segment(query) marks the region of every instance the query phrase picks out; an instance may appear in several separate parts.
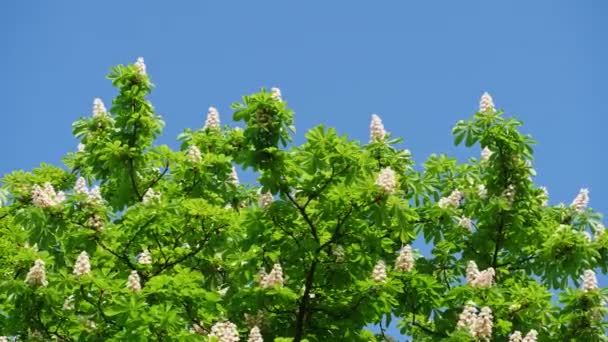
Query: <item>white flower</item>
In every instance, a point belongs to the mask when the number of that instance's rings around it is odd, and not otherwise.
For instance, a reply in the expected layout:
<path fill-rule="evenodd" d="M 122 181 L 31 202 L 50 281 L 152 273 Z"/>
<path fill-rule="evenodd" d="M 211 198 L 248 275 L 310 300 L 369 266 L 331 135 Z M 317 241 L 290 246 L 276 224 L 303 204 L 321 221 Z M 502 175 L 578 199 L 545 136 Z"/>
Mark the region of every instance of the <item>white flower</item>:
<path fill-rule="evenodd" d="M 137 260 L 138 263 L 140 264 L 147 265 L 152 264 L 152 258 L 148 249 L 144 249 L 139 256 Z"/>
<path fill-rule="evenodd" d="M 381 141 L 385 139 L 386 133 L 383 123 L 380 117 L 376 114 L 372 114 L 370 126 L 370 142 L 376 141 L 377 140 Z"/>
<path fill-rule="evenodd" d="M 466 271 L 466 276 L 467 282 L 471 287 L 478 288 L 487 288 L 492 286 L 495 274 L 494 268 L 490 267 L 480 272 L 477 265 L 474 261 L 469 261 Z"/>
<path fill-rule="evenodd" d="M 228 291 L 230 287 L 228 286 L 221 288 L 217 290 L 218 294 L 220 294 L 220 296 L 225 296 Z"/>
<path fill-rule="evenodd" d="M 547 206 L 548 204 L 549 195 L 548 190 L 545 186 L 541 187 L 540 188 L 542 192 L 541 196 L 540 196 L 542 200 L 542 204 L 543 206 Z"/>
<path fill-rule="evenodd" d="M 9 342 L 9 338 L 5 336 L 0 336 L 0 342 Z"/>
<path fill-rule="evenodd" d="M 209 107 L 207 117 L 205 124 L 204 129 L 219 129 L 220 125 L 220 121 L 219 114 L 218 110 L 214 107 Z"/>
<path fill-rule="evenodd" d="M 140 75 L 146 75 L 146 66 L 143 57 L 138 57 L 135 63 L 135 66 Z"/>
<path fill-rule="evenodd" d="M 263 275 L 260 281 L 260 288 L 267 288 L 277 286 L 282 287 L 284 282 L 282 267 L 279 263 L 275 263 L 270 273 Z"/>
<path fill-rule="evenodd" d="M 537 337 L 538 333 L 536 330 L 532 329 L 531 329 L 522 341 L 523 342 L 537 342 Z"/>
<path fill-rule="evenodd" d="M 466 279 L 468 284 L 470 284 L 475 281 L 475 279 L 479 276 L 479 272 L 477 264 L 473 261 L 469 261 L 469 262 L 466 269 Z"/>
<path fill-rule="evenodd" d="M 282 96 L 280 88 L 274 87 L 272 88 L 271 89 L 271 98 L 278 101 L 282 101 Z"/>
<path fill-rule="evenodd" d="M 211 331 L 208 337 L 216 337 L 219 342 L 237 342 L 240 340 L 237 327 L 235 324 L 229 321 L 224 322 L 218 322 L 212 326 Z"/>
<path fill-rule="evenodd" d="M 89 190 L 88 189 L 85 179 L 83 177 L 79 177 L 75 184 L 74 189 L 73 189 L 75 193 L 88 195 Z"/>
<path fill-rule="evenodd" d="M 75 299 L 74 295 L 71 295 L 65 298 L 62 309 L 67 311 L 69 310 L 73 310 L 75 309 L 75 305 L 74 303 Z"/>
<path fill-rule="evenodd" d="M 512 205 L 515 198 L 515 187 L 511 184 L 507 187 L 508 188 L 504 190 L 503 195 L 509 205 Z"/>
<path fill-rule="evenodd" d="M 231 172 L 229 176 L 230 183 L 236 186 L 240 185 L 239 184 L 239 178 L 235 167 L 233 165 Z"/>
<path fill-rule="evenodd" d="M 373 269 L 372 274 L 372 280 L 378 283 L 382 283 L 386 282 L 387 278 L 387 274 L 386 265 L 384 261 L 380 260 L 376 264 Z"/>
<path fill-rule="evenodd" d="M 589 269 L 584 271 L 584 273 L 582 277 L 582 288 L 584 292 L 592 291 L 598 289 L 598 284 L 595 272 L 593 270 Z"/>
<path fill-rule="evenodd" d="M 259 329 L 258 326 L 254 326 L 250 331 L 249 336 L 247 342 L 263 342 L 263 338 Z"/>
<path fill-rule="evenodd" d="M 463 197 L 463 193 L 459 190 L 455 190 L 451 192 L 451 194 L 447 197 L 443 197 L 439 200 L 438 205 L 440 208 L 444 209 L 448 207 L 459 207 L 460 205 L 460 201 L 461 201 Z"/>
<path fill-rule="evenodd" d="M 156 192 L 151 188 L 149 188 L 144 195 L 142 201 L 145 204 L 151 203 L 152 201 L 156 201 L 160 199 L 160 193 Z"/>
<path fill-rule="evenodd" d="M 92 116 L 96 118 L 96 117 L 107 116 L 107 111 L 101 99 L 97 98 L 95 98 L 93 102 L 93 105 Z"/>
<path fill-rule="evenodd" d="M 414 267 L 415 263 L 413 252 L 411 246 L 407 245 L 402 247 L 397 258 L 395 262 L 395 270 L 401 271 L 403 272 L 407 272 L 411 271 Z"/>
<path fill-rule="evenodd" d="M 485 341 L 489 341 L 492 335 L 493 322 L 493 318 L 492 311 L 489 307 L 483 307 L 481 310 L 474 323 L 471 330 L 472 334 L 475 338 L 480 339 Z"/>
<path fill-rule="evenodd" d="M 261 208 L 265 208 L 273 202 L 273 197 L 271 193 L 270 192 L 266 192 L 264 193 L 260 193 L 258 196 L 258 203 Z"/>
<path fill-rule="evenodd" d="M 336 262 L 343 262 L 345 258 L 345 252 L 344 248 L 340 245 L 337 245 L 333 248 L 332 253 L 336 260 Z"/>
<path fill-rule="evenodd" d="M 481 97 L 480 102 L 479 111 L 480 113 L 484 113 L 489 110 L 494 113 L 495 109 L 495 108 L 493 100 L 490 94 L 486 92 L 484 92 Z"/>
<path fill-rule="evenodd" d="M 93 214 L 92 216 L 88 218 L 85 224 L 88 227 L 92 228 L 96 230 L 101 230 L 99 229 L 103 228 L 104 221 L 103 221 L 102 217 L 97 214 Z"/>
<path fill-rule="evenodd" d="M 81 143 L 80 142 L 77 146 L 77 151 L 80 152 L 84 152 L 86 148 L 86 145 L 85 145 Z"/>
<path fill-rule="evenodd" d="M 507 342 L 522 342 L 522 334 L 520 331 L 516 331 L 509 335 L 509 341 Z"/>
<path fill-rule="evenodd" d="M 197 163 L 201 161 L 202 157 L 200 150 L 195 146 L 194 145 L 190 145 L 187 150 L 186 155 L 187 153 L 188 160 L 194 163 Z"/>
<path fill-rule="evenodd" d="M 605 228 L 603 224 L 599 222 L 592 221 L 591 223 L 591 227 L 594 233 L 595 238 L 600 238 L 605 232 Z"/>
<path fill-rule="evenodd" d="M 579 191 L 579 193 L 576 197 L 571 204 L 571 206 L 575 209 L 580 212 L 584 211 L 587 207 L 589 200 L 589 190 L 585 188 L 584 188 Z"/>
<path fill-rule="evenodd" d="M 52 185 L 47 181 L 42 188 L 38 185 L 34 185 L 32 189 L 32 203 L 36 206 L 40 208 L 47 208 L 55 206 L 61 203 L 65 200 L 65 195 L 62 191 L 56 192 Z"/>
<path fill-rule="evenodd" d="M 395 175 L 395 171 L 388 167 L 384 167 L 380 172 L 376 180 L 375 184 L 379 186 L 384 192 L 391 194 L 395 192 L 397 185 L 396 177 Z"/>
<path fill-rule="evenodd" d="M 482 199 L 486 199 L 488 194 L 488 192 L 484 184 L 480 184 L 479 186 L 478 184 L 477 192 L 478 196 Z"/>
<path fill-rule="evenodd" d="M 474 230 L 473 229 L 473 223 L 471 219 L 463 216 L 463 217 L 458 218 L 458 225 L 461 227 L 465 228 L 470 231 Z"/>
<path fill-rule="evenodd" d="M 103 200 L 99 186 L 94 186 L 89 192 L 89 194 L 88 199 L 89 199 L 91 203 L 98 204 L 100 204 Z"/>
<path fill-rule="evenodd" d="M 84 251 L 80 253 L 74 266 L 73 273 L 77 276 L 79 276 L 87 274 L 91 272 L 91 268 L 89 256 L 87 252 L 85 251 Z"/>
<path fill-rule="evenodd" d="M 127 289 L 133 292 L 139 292 L 141 289 L 140 278 L 137 271 L 133 270 L 130 274 L 127 280 L 127 286 L 126 284 Z"/>
<path fill-rule="evenodd" d="M 39 286 L 47 286 L 48 282 L 46 278 L 45 268 L 45 264 L 43 260 L 37 259 L 34 264 L 30 269 L 26 276 L 25 282 L 29 283 L 30 285 Z"/>
<path fill-rule="evenodd" d="M 459 315 L 459 319 L 457 323 L 457 327 L 460 328 L 470 329 L 474 324 L 477 318 L 477 311 L 476 304 L 472 302 L 468 302 L 465 306 L 463 310 Z"/>
<path fill-rule="evenodd" d="M 486 162 L 489 161 L 490 158 L 493 153 L 488 147 L 484 147 L 481 152 L 481 160 L 482 162 Z"/>

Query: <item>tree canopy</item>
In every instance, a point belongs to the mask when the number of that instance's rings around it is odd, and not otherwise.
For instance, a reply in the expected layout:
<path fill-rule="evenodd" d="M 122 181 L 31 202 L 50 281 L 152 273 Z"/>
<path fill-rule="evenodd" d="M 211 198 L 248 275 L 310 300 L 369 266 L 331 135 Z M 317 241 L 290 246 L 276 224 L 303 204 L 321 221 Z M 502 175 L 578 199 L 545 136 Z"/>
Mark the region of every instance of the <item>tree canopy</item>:
<path fill-rule="evenodd" d="M 481 156 L 462 163 L 446 155 L 433 155 L 417 166 L 410 151 L 399 147 L 402 140 L 387 133 L 379 116 L 372 115 L 369 143 L 354 140 L 322 125 L 310 129 L 302 145 L 293 145 L 294 113 L 277 88 L 248 95 L 232 105 L 234 122 L 243 128 L 221 125 L 218 110 L 210 107 L 204 127 L 182 131 L 180 151 L 155 143 L 165 124 L 146 97 L 154 89 L 141 58 L 135 64 L 113 66 L 108 78 L 119 91 L 108 110 L 100 99 L 94 100 L 93 113 L 74 122 L 73 133 L 81 142 L 77 151 L 66 154 L 63 167 L 44 164 L 28 172 L 15 171 L 2 178 L 0 201 L 0 341 L 16 340 L 95 341 L 390 341 L 383 326 L 396 319 L 401 332 L 417 341 L 606 341 L 606 290 L 598 287 L 595 271 L 608 272 L 608 238 L 599 214 L 589 207 L 589 192 L 583 188 L 570 205 L 548 205 L 548 191 L 533 182 L 533 138 L 518 131 L 522 123 L 495 108 L 489 93 L 482 96 L 479 111 L 466 121 L 458 121 L 453 130 L 454 144 L 482 148 Z M 240 184 L 238 175 L 241 169 L 256 175 L 257 184 Z M 429 250 L 413 249 L 415 240 L 424 241 Z M 369 330 L 370 324 L 380 324 L 378 331 Z"/>

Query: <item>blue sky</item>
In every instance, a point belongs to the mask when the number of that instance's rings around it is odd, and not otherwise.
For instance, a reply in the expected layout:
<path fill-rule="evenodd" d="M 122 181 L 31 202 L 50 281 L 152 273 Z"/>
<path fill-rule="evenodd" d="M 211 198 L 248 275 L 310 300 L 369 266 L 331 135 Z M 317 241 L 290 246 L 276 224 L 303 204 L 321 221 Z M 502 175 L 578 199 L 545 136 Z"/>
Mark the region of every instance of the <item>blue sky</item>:
<path fill-rule="evenodd" d="M 536 149 L 537 183 L 548 186 L 552 203 L 570 202 L 581 187 L 589 187 L 592 208 L 608 214 L 608 180 L 605 176 L 605 130 L 608 125 L 608 111 L 604 102 L 608 93 L 608 3 L 600 0 L 580 1 L 341 1 L 220 1 L 112 1 L 0 1 L 0 121 L 2 144 L 0 148 L 0 175 L 16 169 L 31 169 L 43 161 L 57 164 L 65 153 L 75 149 L 77 142 L 70 136 L 72 122 L 80 116 L 89 116 L 93 97 L 100 97 L 109 105 L 115 92 L 105 77 L 111 65 L 132 62 L 143 55 L 153 81 L 157 86 L 150 99 L 168 124 L 160 141 L 176 147 L 175 138 L 185 127 L 201 127 L 210 104 L 219 108 L 224 123 L 229 122 L 231 103 L 263 86 L 278 86 L 296 114 L 297 141 L 301 141 L 305 130 L 322 122 L 354 138 L 367 140 L 370 114 L 380 113 L 388 130 L 404 139 L 418 162 L 432 153 L 446 153 L 461 158 L 478 155 L 478 149 L 453 148 L 450 129 L 457 120 L 469 118 L 477 107 L 480 94 L 485 90 L 493 94 L 497 106 L 525 121 L 524 131 L 532 134 L 539 143 Z M 608 278 L 602 277 L 599 285 L 608 286 Z"/>

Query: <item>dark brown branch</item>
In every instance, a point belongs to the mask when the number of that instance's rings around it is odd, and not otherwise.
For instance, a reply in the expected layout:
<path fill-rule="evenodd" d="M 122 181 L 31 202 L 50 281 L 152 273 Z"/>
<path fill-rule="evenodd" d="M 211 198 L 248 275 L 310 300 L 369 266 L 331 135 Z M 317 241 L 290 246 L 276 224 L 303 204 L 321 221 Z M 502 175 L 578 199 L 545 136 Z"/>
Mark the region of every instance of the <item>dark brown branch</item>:
<path fill-rule="evenodd" d="M 320 240 L 318 236 L 317 230 L 312 221 L 308 215 L 304 207 L 300 206 L 297 202 L 289 193 L 285 193 L 287 197 L 292 203 L 295 207 L 300 213 L 303 218 L 310 228 L 312 234 L 314 238 L 317 243 L 320 243 Z"/>
<path fill-rule="evenodd" d="M 303 296 L 301 297 L 297 315 L 296 320 L 295 332 L 294 337 L 294 342 L 299 342 L 302 340 L 304 333 L 304 325 L 307 312 L 308 314 L 309 297 L 312 287 L 314 279 L 314 275 L 318 261 L 315 257 L 307 273 L 305 283 L 305 290 Z"/>

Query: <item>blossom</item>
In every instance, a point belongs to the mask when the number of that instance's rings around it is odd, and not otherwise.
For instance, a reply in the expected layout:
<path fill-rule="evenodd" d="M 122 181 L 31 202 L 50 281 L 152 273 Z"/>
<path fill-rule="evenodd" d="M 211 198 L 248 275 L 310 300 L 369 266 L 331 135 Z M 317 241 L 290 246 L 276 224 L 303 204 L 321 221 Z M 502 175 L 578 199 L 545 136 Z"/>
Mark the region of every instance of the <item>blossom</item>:
<path fill-rule="evenodd" d="M 376 180 L 375 184 L 379 186 L 385 192 L 390 194 L 395 192 L 397 184 L 395 173 L 390 167 L 384 167 L 380 172 Z"/>
<path fill-rule="evenodd" d="M 411 271 L 414 267 L 415 261 L 413 253 L 411 246 L 407 245 L 402 247 L 397 258 L 395 262 L 395 270 L 406 272 Z"/>
<path fill-rule="evenodd" d="M 75 262 L 73 273 L 77 276 L 79 276 L 87 274 L 91 272 L 91 268 L 89 256 L 87 252 L 83 251 L 84 252 L 81 252 L 77 259 L 76 264 Z"/>
<path fill-rule="evenodd" d="M 463 216 L 463 217 L 458 218 L 458 225 L 471 231 L 473 230 L 473 223 L 471 219 Z"/>
<path fill-rule="evenodd" d="M 540 196 L 540 197 L 542 200 L 542 204 L 543 206 L 547 206 L 548 204 L 549 195 L 548 190 L 545 186 L 541 187 L 540 188 L 542 192 L 542 193 Z"/>
<path fill-rule="evenodd" d="M 587 207 L 589 200 L 589 190 L 585 188 L 581 189 L 578 194 L 573 201 L 570 206 L 580 212 L 584 211 Z"/>
<path fill-rule="evenodd" d="M 487 162 L 490 158 L 493 153 L 488 147 L 484 147 L 481 152 L 481 161 L 483 162 Z"/>
<path fill-rule="evenodd" d="M 479 184 L 477 188 L 477 192 L 478 196 L 482 199 L 486 199 L 488 194 L 487 188 L 486 188 L 484 184 Z"/>
<path fill-rule="evenodd" d="M 144 195 L 142 201 L 145 204 L 147 204 L 160 199 L 160 194 L 159 192 L 155 192 L 152 188 L 149 188 Z"/>
<path fill-rule="evenodd" d="M 341 245 L 337 245 L 333 248 L 332 253 L 336 260 L 336 262 L 343 262 L 345 258 L 345 252 L 344 248 Z"/>
<path fill-rule="evenodd" d="M 528 334 L 523 338 L 522 342 L 537 342 L 537 337 L 538 333 L 536 330 L 532 329 L 528 332 Z"/>
<path fill-rule="evenodd" d="M 103 200 L 101 193 L 100 187 L 98 186 L 94 186 L 89 192 L 88 198 L 90 201 L 90 202 L 98 204 L 102 202 Z"/>
<path fill-rule="evenodd" d="M 9 342 L 9 338 L 6 336 L 0 336 L 0 342 Z"/>
<path fill-rule="evenodd" d="M 380 117 L 376 114 L 372 114 L 372 116 L 370 126 L 370 141 L 372 142 L 377 140 L 381 141 L 384 140 L 386 133 L 384 126 Z"/>
<path fill-rule="evenodd" d="M 458 207 L 463 197 L 463 193 L 461 191 L 457 190 L 453 190 L 449 196 L 447 197 L 443 197 L 439 200 L 438 205 L 440 208 L 444 209 L 448 207 Z"/>
<path fill-rule="evenodd" d="M 194 163 L 197 163 L 201 161 L 202 157 L 200 150 L 195 146 L 194 145 L 190 145 L 187 150 L 186 155 L 187 153 L 188 160 Z"/>
<path fill-rule="evenodd" d="M 208 110 L 207 118 L 205 124 L 204 129 L 219 129 L 220 125 L 220 121 L 219 114 L 218 110 L 214 107 L 209 107 Z"/>
<path fill-rule="evenodd" d="M 275 263 L 270 273 L 266 274 L 263 274 L 260 280 L 260 287 L 265 288 L 276 286 L 282 287 L 284 282 L 283 275 L 282 267 L 279 263 Z"/>
<path fill-rule="evenodd" d="M 86 145 L 81 143 L 80 142 L 77 146 L 77 151 L 80 152 L 84 152 L 86 148 Z"/>
<path fill-rule="evenodd" d="M 140 264 L 147 265 L 152 264 L 152 258 L 148 249 L 144 249 L 137 259 L 137 262 Z"/>
<path fill-rule="evenodd" d="M 146 71 L 146 66 L 143 57 L 138 57 L 134 65 L 135 65 L 136 68 L 139 74 L 143 76 L 147 74 Z"/>
<path fill-rule="evenodd" d="M 209 335 L 211 337 L 216 337 L 219 342 L 237 342 L 240 340 L 239 338 L 237 326 L 233 323 L 229 321 L 224 322 L 218 322 L 212 326 L 211 331 Z"/>
<path fill-rule="evenodd" d="M 231 172 L 229 176 L 230 183 L 236 186 L 240 185 L 239 184 L 239 178 L 235 167 L 233 165 Z"/>
<path fill-rule="evenodd" d="M 594 235 L 596 238 L 600 238 L 605 232 L 605 228 L 603 224 L 599 222 L 592 221 L 591 223 L 591 227 L 594 233 Z"/>
<path fill-rule="evenodd" d="M 471 328 L 472 335 L 476 338 L 487 341 L 489 341 L 492 335 L 493 322 L 493 318 L 492 311 L 489 307 L 483 307 L 480 312 Z"/>
<path fill-rule="evenodd" d="M 88 195 L 89 190 L 88 189 L 85 179 L 83 177 L 79 177 L 75 184 L 74 189 L 73 189 L 75 193 Z"/>
<path fill-rule="evenodd" d="M 107 115 L 107 111 L 101 99 L 97 98 L 95 98 L 93 102 L 92 116 L 95 118 L 98 117 L 105 116 Z"/>
<path fill-rule="evenodd" d="M 272 88 L 271 89 L 271 98 L 278 101 L 282 101 L 282 96 L 280 88 L 274 87 Z"/>
<path fill-rule="evenodd" d="M 247 342 L 263 342 L 263 338 L 259 329 L 258 326 L 254 326 L 250 331 L 249 336 Z"/>
<path fill-rule="evenodd" d="M 582 288 L 584 292 L 592 291 L 598 289 L 598 284 L 595 272 L 590 269 L 588 269 L 584 271 L 582 278 Z"/>
<path fill-rule="evenodd" d="M 459 319 L 457 323 L 457 327 L 460 328 L 470 329 L 474 324 L 477 318 L 477 311 L 476 304 L 472 302 L 468 302 L 465 306 L 463 310 L 459 315 Z"/>
<path fill-rule="evenodd" d="M 38 185 L 34 185 L 32 191 L 32 203 L 36 206 L 40 208 L 47 208 L 55 206 L 61 203 L 65 200 L 65 195 L 62 191 L 56 192 L 53 186 L 47 181 L 42 188 Z"/>
<path fill-rule="evenodd" d="M 74 310 L 75 308 L 75 307 L 74 303 L 75 299 L 74 295 L 71 295 L 65 298 L 63 305 L 63 310 Z"/>
<path fill-rule="evenodd" d="M 127 286 L 126 284 L 127 289 L 133 292 L 139 292 L 141 289 L 140 278 L 137 271 L 133 270 L 130 274 L 127 280 Z"/>
<path fill-rule="evenodd" d="M 480 113 L 484 113 L 489 110 L 489 111 L 494 112 L 495 108 L 493 100 L 490 94 L 486 92 L 484 92 L 481 97 L 480 101 L 479 110 Z"/>
<path fill-rule="evenodd" d="M 514 185 L 510 184 L 507 188 L 507 189 L 504 190 L 503 195 L 509 205 L 512 205 L 515 198 L 515 189 Z"/>
<path fill-rule="evenodd" d="M 475 279 L 479 276 L 479 272 L 477 264 L 473 261 L 469 261 L 469 262 L 466 269 L 466 279 L 469 284 L 475 281 Z"/>
<path fill-rule="evenodd" d="M 474 261 L 469 261 L 466 271 L 466 276 L 467 282 L 471 287 L 478 288 L 487 288 L 492 286 L 494 280 L 495 272 L 494 268 L 490 267 L 482 271 L 479 271 L 477 265 Z"/>
<path fill-rule="evenodd" d="M 382 283 L 386 282 L 387 278 L 387 274 L 386 265 L 384 261 L 380 260 L 376 264 L 373 269 L 372 273 L 372 277 L 373 281 L 380 283 Z"/>
<path fill-rule="evenodd" d="M 100 230 L 103 226 L 104 222 L 103 218 L 97 214 L 93 214 L 92 216 L 88 218 L 85 224 L 88 227 L 92 228 L 96 230 Z"/>
<path fill-rule="evenodd" d="M 260 193 L 258 196 L 258 203 L 261 208 L 265 208 L 273 202 L 273 197 L 271 193 L 270 192 L 266 192 L 264 193 Z"/>
<path fill-rule="evenodd" d="M 509 341 L 507 342 L 522 342 L 522 334 L 520 331 L 516 331 L 509 335 Z"/>
<path fill-rule="evenodd" d="M 37 259 L 34 264 L 30 269 L 26 276 L 26 280 L 24 281 L 31 285 L 40 286 L 47 286 L 48 282 L 46 278 L 45 268 L 45 264 L 43 260 Z"/>

